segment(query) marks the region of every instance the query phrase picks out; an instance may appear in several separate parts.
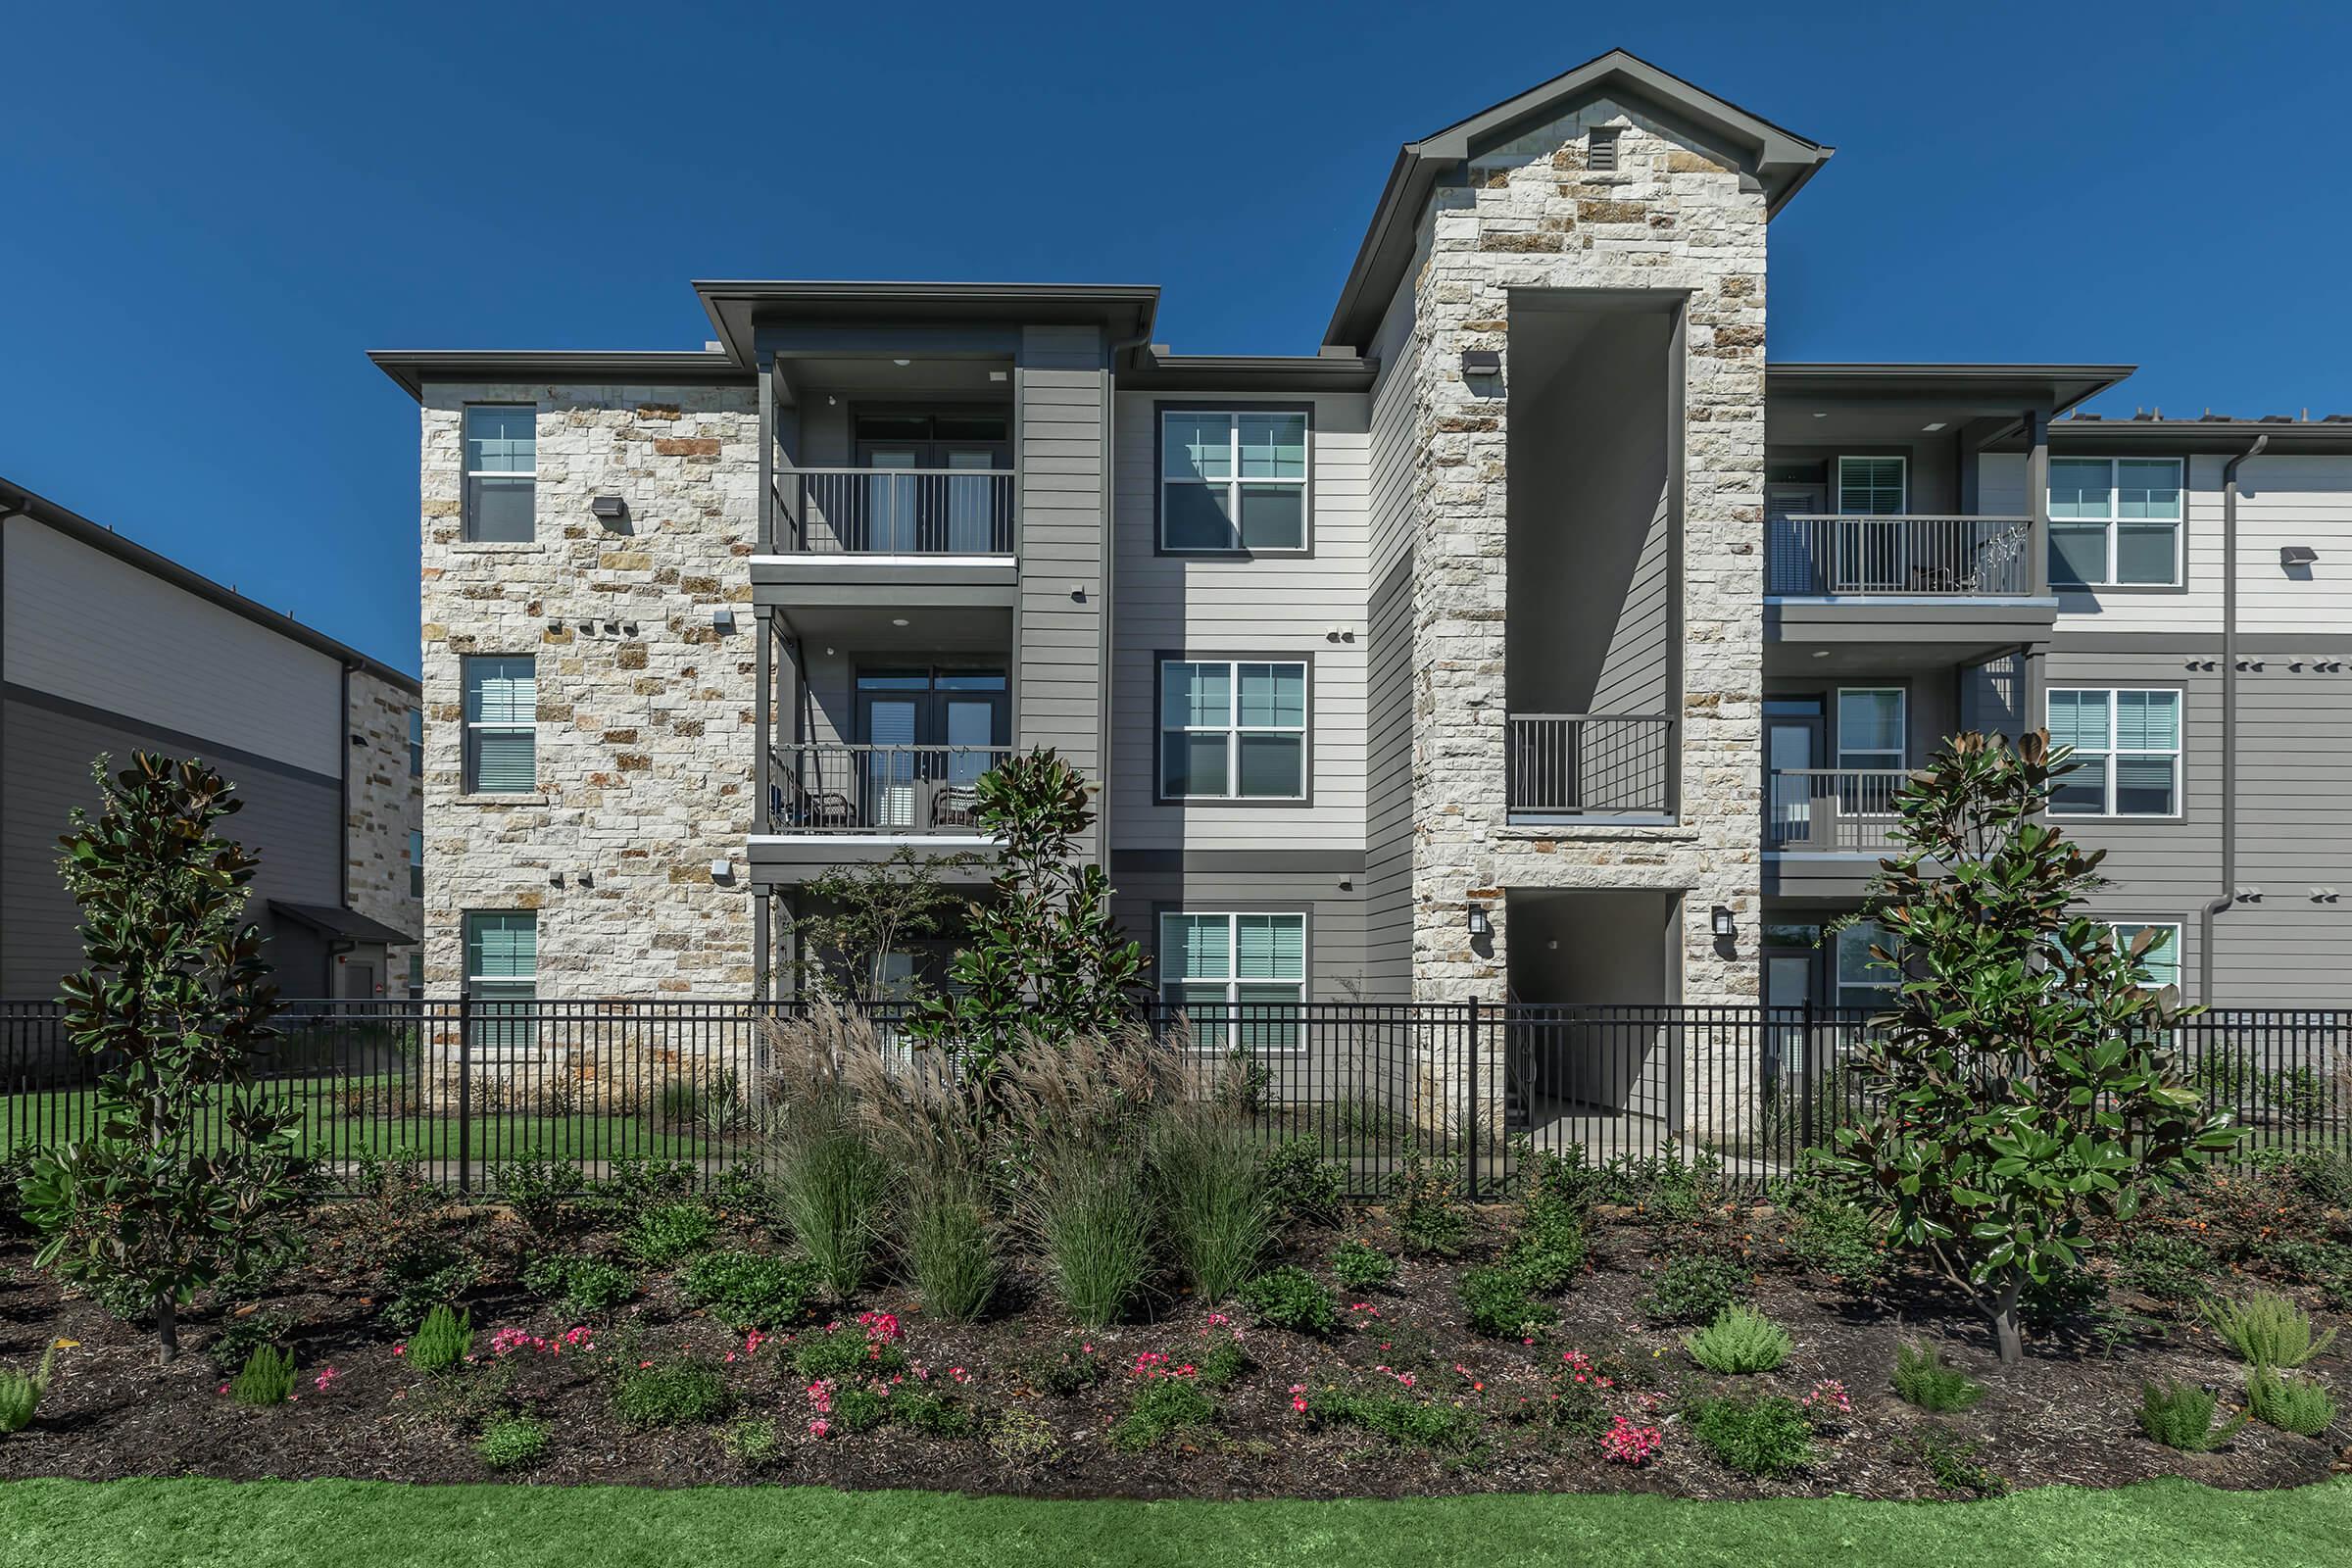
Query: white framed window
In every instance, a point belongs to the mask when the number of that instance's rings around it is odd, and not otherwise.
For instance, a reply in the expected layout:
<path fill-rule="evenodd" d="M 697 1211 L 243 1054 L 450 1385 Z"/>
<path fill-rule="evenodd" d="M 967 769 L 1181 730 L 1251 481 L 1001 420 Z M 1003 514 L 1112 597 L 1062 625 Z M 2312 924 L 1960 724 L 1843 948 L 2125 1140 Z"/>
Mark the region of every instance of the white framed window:
<path fill-rule="evenodd" d="M 1306 792 L 1307 668 L 1305 662 L 1167 660 L 1160 662 L 1160 718 L 1159 797 L 1163 800 L 1304 800 Z"/>
<path fill-rule="evenodd" d="M 465 470 L 464 538 L 469 541 L 527 544 L 535 538 L 535 407 L 528 405 L 469 405 L 465 410 L 463 438 Z"/>
<path fill-rule="evenodd" d="M 1298 1010 L 1305 1001 L 1305 914 L 1298 913 L 1167 911 L 1159 919 L 1159 969 L 1163 1002 L 1187 1015 L 1197 1047 L 1213 1050 L 1297 1051 L 1302 1046 Z"/>
<path fill-rule="evenodd" d="M 1308 542 L 1308 415 L 1305 410 L 1213 411 L 1163 409 L 1160 415 L 1159 546 L 1165 552 L 1303 552 Z"/>
<path fill-rule="evenodd" d="M 2179 458 L 2051 458 L 2049 462 L 2050 572 L 2053 583 L 2063 586 L 2169 586 L 2180 584 L 2184 463 Z"/>
<path fill-rule="evenodd" d="M 1900 456 L 1839 457 L 1837 462 L 1838 511 L 1840 515 L 1901 515 L 1907 512 L 1907 458 Z"/>
<path fill-rule="evenodd" d="M 2183 946 L 2183 925 L 2176 920 L 2109 921 L 2109 927 L 2122 951 L 2128 955 L 2130 945 L 2144 930 L 2155 930 L 2160 935 L 2139 960 L 2147 975 L 2146 988 L 2157 989 L 2170 985 L 2178 987 L 2180 982 Z"/>
<path fill-rule="evenodd" d="M 1840 688 L 1838 693 L 1837 737 L 1838 769 L 1901 769 L 1905 764 L 1906 689 L 1900 687 Z"/>
<path fill-rule="evenodd" d="M 535 660 L 530 656 L 466 657 L 463 662 L 465 724 L 465 792 L 471 794 L 529 794 L 535 790 Z"/>
<path fill-rule="evenodd" d="M 2050 808 L 2052 815 L 2137 817 L 2177 817 L 2180 809 L 2181 694 L 2178 689 L 2052 688 L 2047 695 L 2047 726 L 2053 744 L 2074 747 L 2074 768 L 2054 781 Z"/>
<path fill-rule="evenodd" d="M 537 915 L 530 911 L 468 911 L 464 918 L 465 992 L 479 1022 L 478 1044 L 499 1048 L 519 1048 L 532 1044 L 536 1033 L 529 1015 L 536 997 Z"/>

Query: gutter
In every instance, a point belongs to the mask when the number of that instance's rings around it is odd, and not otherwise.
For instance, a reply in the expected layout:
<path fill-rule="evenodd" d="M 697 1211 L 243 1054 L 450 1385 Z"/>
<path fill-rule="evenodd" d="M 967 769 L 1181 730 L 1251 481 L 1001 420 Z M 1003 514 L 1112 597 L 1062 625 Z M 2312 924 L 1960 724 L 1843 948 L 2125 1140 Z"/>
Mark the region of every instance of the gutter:
<path fill-rule="evenodd" d="M 2215 917 L 2232 908 L 2236 901 L 2236 759 L 2235 734 L 2237 682 L 2236 636 L 2238 470 L 2245 461 L 2263 454 L 2271 441 L 2268 433 L 2257 435 L 2247 449 L 2229 460 L 2223 470 L 2223 539 L 2224 545 L 2222 755 L 2221 875 L 2219 892 L 2200 909 L 2199 1002 L 2211 1005 L 2213 994 Z"/>

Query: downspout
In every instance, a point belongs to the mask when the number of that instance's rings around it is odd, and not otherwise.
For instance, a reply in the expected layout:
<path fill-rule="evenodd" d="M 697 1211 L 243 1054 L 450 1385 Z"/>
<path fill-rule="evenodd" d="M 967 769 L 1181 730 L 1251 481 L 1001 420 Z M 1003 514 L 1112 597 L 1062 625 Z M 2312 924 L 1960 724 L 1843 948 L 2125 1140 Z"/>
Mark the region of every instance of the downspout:
<path fill-rule="evenodd" d="M 2223 471 L 2224 578 L 2222 662 L 2223 667 L 2222 726 L 2221 886 L 2200 911 L 2199 1003 L 2211 1005 L 2213 996 L 2215 917 L 2234 906 L 2236 896 L 2236 762 L 2235 734 L 2237 675 L 2236 645 L 2238 471 L 2243 463 L 2265 452 L 2270 438 L 2267 433 L 2256 436 L 2248 449 L 2228 461 Z"/>

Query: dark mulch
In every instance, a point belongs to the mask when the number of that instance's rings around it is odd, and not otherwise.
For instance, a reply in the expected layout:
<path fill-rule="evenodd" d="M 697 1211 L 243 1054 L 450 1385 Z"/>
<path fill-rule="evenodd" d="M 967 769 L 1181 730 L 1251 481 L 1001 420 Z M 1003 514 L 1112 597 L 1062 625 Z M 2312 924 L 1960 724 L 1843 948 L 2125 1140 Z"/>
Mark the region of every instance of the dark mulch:
<path fill-rule="evenodd" d="M 525 1238 L 510 1216 L 475 1217 L 485 1282 L 468 1296 L 478 1336 L 468 1407 L 397 1356 L 367 1281 L 350 1279 L 331 1237 L 264 1304 L 294 1319 L 299 1399 L 271 1410 L 239 1408 L 202 1350 L 216 1320 L 196 1312 L 182 1362 L 160 1369 L 143 1335 L 32 1272 L 21 1243 L 0 1248 L 0 1364 L 25 1368 L 52 1338 L 73 1340 L 33 1427 L 0 1441 L 0 1478 L 178 1476 L 482 1481 L 471 1434 L 487 1408 L 527 1410 L 549 1423 L 553 1451 L 526 1480 L 677 1486 L 749 1480 L 1074 1496 L 1326 1497 L 1490 1492 L 1646 1491 L 1692 1497 L 1827 1494 L 1904 1498 L 1945 1495 L 1914 1450 L 1916 1433 L 1939 1421 L 2008 1484 L 2110 1487 L 2165 1474 L 2238 1489 L 2300 1486 L 2344 1467 L 2343 1431 L 2308 1440 L 2252 1425 L 2218 1454 L 2182 1455 L 2145 1440 L 2133 1420 L 2143 1381 L 2173 1377 L 2219 1388 L 2234 1409 L 2243 1373 L 2199 1326 L 2119 1295 L 2146 1317 L 2122 1345 L 2104 1349 L 2077 1334 L 2037 1338 L 2023 1366 L 2002 1370 L 1961 1303 L 1926 1280 L 1906 1279 L 1884 1299 L 1864 1299 L 1789 1264 L 1769 1243 L 1770 1215 L 1741 1206 L 1694 1227 L 1605 1209 L 1595 1221 L 1593 1266 L 1559 1301 L 1561 1324 L 1532 1345 L 1471 1336 L 1454 1294 L 1459 1271 L 1493 1250 L 1500 1210 L 1464 1259 L 1406 1259 L 1394 1288 L 1342 1298 L 1351 1322 L 1329 1344 L 1241 1322 L 1256 1368 L 1221 1396 L 1217 1426 L 1142 1456 L 1115 1450 L 1105 1436 L 1137 1388 L 1122 1370 L 1148 1350 L 1184 1362 L 1207 1333 L 1208 1309 L 1178 1298 L 1091 1339 L 1121 1371 L 1067 1399 L 1035 1388 L 1031 1369 L 1067 1332 L 1033 1281 L 1014 1280 L 1001 1314 L 977 1327 L 926 1321 L 906 1290 L 877 1289 L 857 1305 L 897 1312 L 931 1385 L 967 1398 L 994 1426 L 1022 1411 L 1051 1428 L 1039 1451 L 1017 1453 L 990 1439 L 931 1440 L 898 1428 L 821 1440 L 808 1435 L 808 1403 L 782 1338 L 745 1356 L 742 1338 L 691 1309 L 666 1278 L 598 1330 L 595 1351 L 489 1353 L 492 1331 L 515 1325 L 551 1339 L 565 1328 L 515 1283 Z M 1748 1249 L 1756 1303 L 1795 1334 L 1788 1365 L 1763 1378 L 1716 1380 L 1692 1368 L 1674 1330 L 1643 1322 L 1644 1270 L 1704 1239 Z M 1826 1378 L 1841 1379 L 1854 1403 L 1802 1481 L 1760 1484 L 1716 1464 L 1675 1412 L 1682 1399 L 1721 1383 L 1801 1396 Z M 644 1433 L 620 1425 L 610 1404 L 616 1358 L 667 1357 L 683 1350 L 722 1359 L 742 1417 L 773 1418 L 786 1440 L 782 1461 L 753 1474 L 727 1456 L 715 1426 Z M 1467 1457 L 1437 1454 L 1348 1430 L 1317 1431 L 1292 1409 L 1292 1388 L 1336 1384 L 1463 1403 L 1482 1415 L 1483 1441 Z M 1541 1420 L 1560 1355 L 1574 1348 L 1617 1372 L 1609 1407 L 1666 1429 L 1658 1457 L 1639 1470 L 1602 1462 L 1592 1439 Z M 1992 1392 L 1973 1412 L 1935 1418 L 1894 1399 L 1886 1380 L 1900 1339 L 1930 1339 Z M 1305 1229 L 1287 1240 L 1286 1255 L 1320 1272 L 1338 1233 Z M 2352 1395 L 2348 1343 L 2316 1368 L 2341 1396 Z M 1376 1213 L 1363 1233 L 1385 1239 Z"/>

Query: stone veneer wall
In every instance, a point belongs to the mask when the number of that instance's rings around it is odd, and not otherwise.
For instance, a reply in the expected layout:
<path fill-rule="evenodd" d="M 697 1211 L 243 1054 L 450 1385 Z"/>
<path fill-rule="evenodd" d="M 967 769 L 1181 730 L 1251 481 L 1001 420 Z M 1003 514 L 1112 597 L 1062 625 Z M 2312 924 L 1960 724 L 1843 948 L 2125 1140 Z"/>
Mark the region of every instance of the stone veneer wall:
<path fill-rule="evenodd" d="M 1722 158 L 1621 102 L 1600 100 L 1473 160 L 1468 182 L 1442 187 L 1433 204 L 1431 245 L 1416 284 L 1417 517 L 1414 793 L 1416 803 L 1414 989 L 1421 1000 L 1503 999 L 1507 982 L 1506 888 L 1671 889 L 1684 895 L 1683 1000 L 1695 1004 L 1754 1001 L 1761 861 L 1758 783 L 1766 244 L 1765 200 Z M 1514 288 L 1686 289 L 1681 826 L 1517 829 L 1506 823 L 1504 672 L 1506 634 L 1508 291 Z M 1583 137 L 1592 124 L 1621 126 L 1618 172 L 1588 172 Z M 1505 371 L 1497 386 L 1465 384 L 1460 355 L 1472 348 L 1500 350 Z M 1708 927 L 1716 904 L 1738 910 L 1740 937 L 1719 947 Z M 1467 930 L 1466 904 L 1489 903 L 1495 935 L 1474 946 Z"/>
<path fill-rule="evenodd" d="M 401 930 L 421 933 L 421 903 L 414 894 L 409 862 L 410 834 L 421 826 L 422 784 L 410 767 L 409 723 L 418 698 L 414 693 L 362 668 L 350 672 L 348 728 L 363 744 L 352 747 L 347 800 L 347 884 L 350 908 Z M 391 947 L 382 983 L 387 998 L 406 996 L 411 946 Z"/>
<path fill-rule="evenodd" d="M 752 827 L 756 661 L 748 564 L 757 540 L 758 426 L 754 389 L 429 385 L 422 407 L 422 651 L 425 705 L 425 984 L 431 997 L 456 997 L 462 980 L 462 917 L 466 910 L 538 910 L 538 993 L 542 999 L 748 998 L 754 963 L 746 841 Z M 462 790 L 463 656 L 526 653 L 537 656 L 537 794 L 518 797 L 466 797 Z M 462 542 L 462 408 L 476 401 L 537 405 L 537 540 L 521 547 Z M 627 522 L 609 528 L 590 513 L 598 494 L 622 496 Z M 733 630 L 713 629 L 712 611 L 734 607 Z M 712 877 L 715 860 L 733 863 L 727 881 Z"/>

